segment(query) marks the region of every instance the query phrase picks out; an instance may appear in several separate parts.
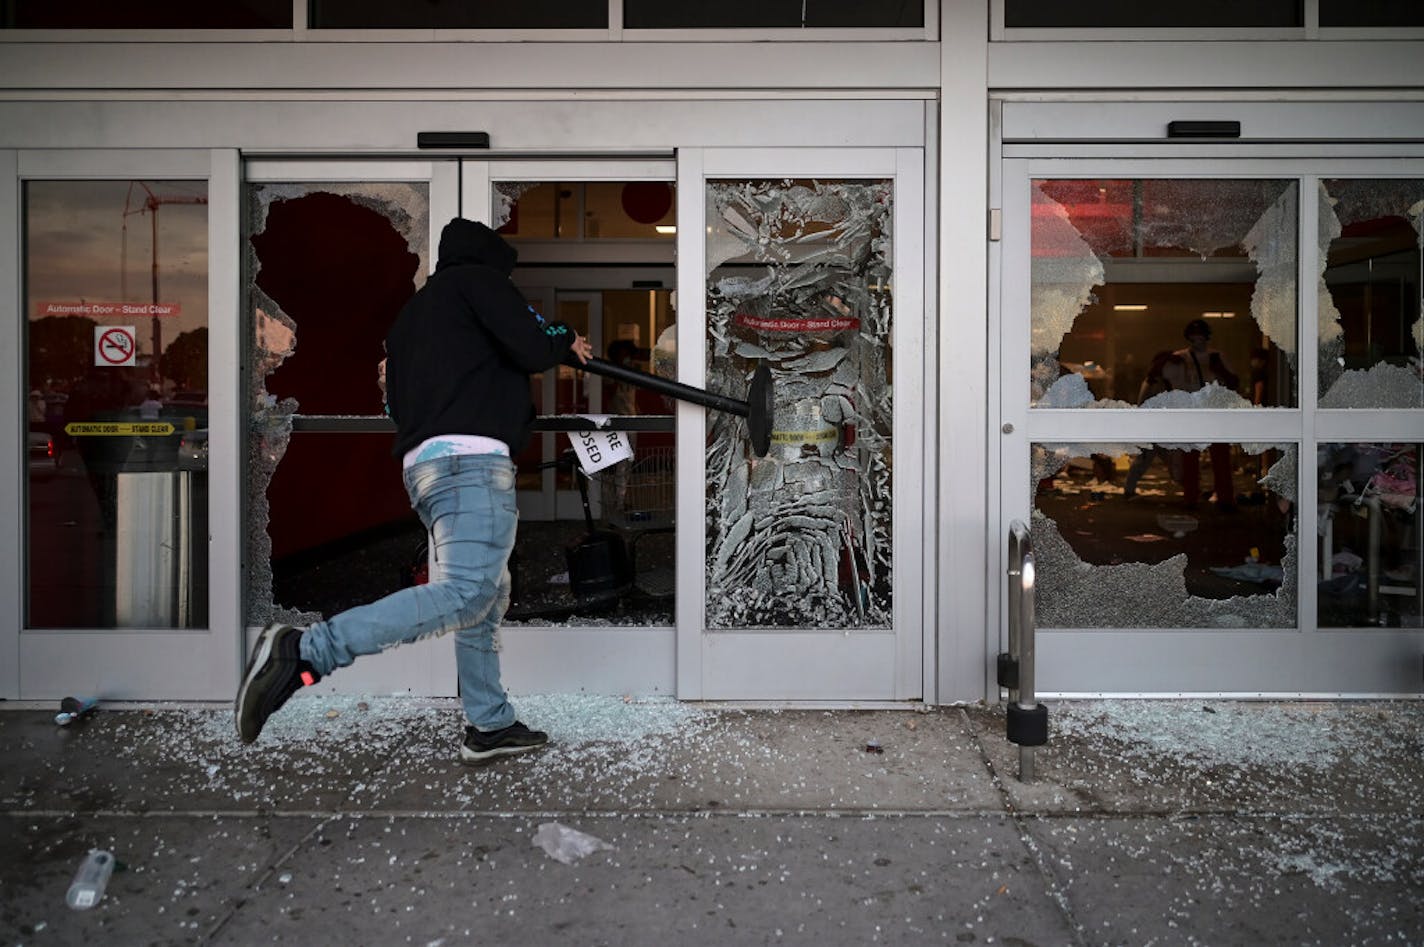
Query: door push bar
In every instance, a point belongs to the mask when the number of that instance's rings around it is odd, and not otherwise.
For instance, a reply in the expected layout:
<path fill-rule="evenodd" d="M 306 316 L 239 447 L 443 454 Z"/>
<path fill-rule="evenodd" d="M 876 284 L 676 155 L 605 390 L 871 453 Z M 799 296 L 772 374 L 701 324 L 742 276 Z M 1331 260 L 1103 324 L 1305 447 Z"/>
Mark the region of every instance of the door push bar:
<path fill-rule="evenodd" d="M 746 418 L 752 447 L 757 457 L 765 457 L 769 449 L 774 421 L 774 394 L 771 373 L 764 362 L 758 366 L 751 381 L 748 399 L 744 401 L 710 392 L 594 357 L 582 364 L 571 353 L 564 362 L 577 369 L 600 375 L 647 389 L 683 401 Z"/>
<path fill-rule="evenodd" d="M 1007 571 L 1010 580 L 1008 590 L 1008 652 L 998 654 L 997 678 L 999 686 L 1008 689 L 1008 701 L 1006 722 L 1007 740 L 1019 746 L 1019 780 L 1026 783 L 1034 780 L 1034 748 L 1046 744 L 1048 733 L 1048 707 L 1037 702 L 1035 692 L 1035 563 L 1029 530 L 1022 521 L 1015 520 L 1010 524 Z"/>

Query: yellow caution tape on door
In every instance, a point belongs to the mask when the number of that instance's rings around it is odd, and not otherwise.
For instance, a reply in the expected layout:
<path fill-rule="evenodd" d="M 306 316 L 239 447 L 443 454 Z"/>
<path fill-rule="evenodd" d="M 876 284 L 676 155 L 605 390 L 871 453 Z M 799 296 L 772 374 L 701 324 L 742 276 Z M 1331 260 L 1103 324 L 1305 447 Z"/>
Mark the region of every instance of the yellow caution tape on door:
<path fill-rule="evenodd" d="M 72 422 L 65 425 L 64 432 L 72 436 L 133 436 L 137 435 L 160 436 L 173 434 L 175 429 L 172 424 L 165 422 Z"/>
<path fill-rule="evenodd" d="M 837 440 L 838 434 L 836 428 L 826 428 L 817 430 L 797 431 L 773 431 L 771 438 L 772 442 L 783 444 L 811 443 Z"/>

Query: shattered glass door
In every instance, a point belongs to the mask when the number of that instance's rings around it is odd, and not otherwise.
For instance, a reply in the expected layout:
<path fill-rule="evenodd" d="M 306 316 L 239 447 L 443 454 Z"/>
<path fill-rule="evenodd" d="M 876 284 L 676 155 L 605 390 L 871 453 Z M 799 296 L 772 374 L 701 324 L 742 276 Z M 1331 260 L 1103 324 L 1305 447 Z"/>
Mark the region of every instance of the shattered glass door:
<path fill-rule="evenodd" d="M 1032 537 L 1037 568 L 1036 620 L 1043 628 L 1292 628 L 1297 624 L 1297 559 L 1295 523 L 1297 450 L 1293 444 L 1035 443 L 1032 449 Z M 1209 485 L 1224 477 L 1244 491 L 1229 505 L 1188 501 L 1199 483 L 1204 463 Z"/>
<path fill-rule="evenodd" d="M 1042 408 L 1210 408 L 1291 407 L 1295 406 L 1296 340 L 1297 183 L 1283 180 L 1038 180 L 1032 181 L 1031 405 Z M 1192 334 L 1203 336 L 1207 345 L 1191 345 Z"/>
<path fill-rule="evenodd" d="M 1297 404 L 1298 182 L 1290 179 L 1040 179 L 1030 179 L 1029 414 L 1050 409 L 1100 409 L 1142 414 L 1120 426 L 1134 435 L 1111 443 L 1094 434 L 1064 441 L 1032 440 L 1029 478 L 1040 626 L 1062 628 L 1283 628 L 1297 625 L 1297 446 L 1287 437 L 1252 443 L 1220 433 L 1226 418 L 1208 421 L 1209 411 L 1294 408 Z M 1061 436 L 1075 427 L 1067 413 L 1057 426 Z"/>
<path fill-rule="evenodd" d="M 1424 179 L 1416 178 L 1322 178 L 1318 186 L 1319 225 L 1318 344 L 1320 426 L 1347 435 L 1317 445 L 1317 539 L 1320 544 L 1316 618 L 1321 627 L 1369 628 L 1373 627 L 1420 628 L 1424 623 L 1424 508 L 1418 476 L 1421 446 L 1415 439 L 1424 426 L 1416 411 L 1424 406 L 1424 305 L 1420 304 L 1424 286 Z M 1366 441 L 1361 435 L 1369 429 L 1407 433 Z"/>
<path fill-rule="evenodd" d="M 1321 408 L 1424 408 L 1424 368 L 1420 365 L 1424 344 L 1424 316 L 1421 312 L 1421 287 L 1424 283 L 1420 252 L 1424 244 L 1424 179 L 1327 179 L 1320 182 L 1318 197 L 1321 277 L 1319 287 L 1319 388 Z"/>
<path fill-rule="evenodd" d="M 304 623 L 379 597 L 415 581 L 423 563 L 424 530 L 410 509 L 391 444 L 379 376 L 385 335 L 402 305 L 424 281 L 430 258 L 430 195 L 427 181 L 360 183 L 251 183 L 247 191 L 247 283 L 251 320 L 249 419 L 247 623 L 256 626 L 271 620 Z"/>
<path fill-rule="evenodd" d="M 530 378 L 540 430 L 517 457 L 520 523 L 511 565 L 513 592 L 506 624 L 528 627 L 669 628 L 675 624 L 675 428 L 671 404 L 649 390 L 560 365 Z M 662 344 L 673 328 L 674 236 L 676 229 L 675 188 L 668 169 L 564 164 L 554 167 L 520 163 L 494 166 L 491 190 L 491 222 L 520 255 L 511 277 L 534 309 L 569 326 L 588 340 L 596 356 L 646 373 L 676 374 L 676 359 Z M 613 415 L 627 420 L 616 428 L 633 456 L 587 475 L 578 467 L 573 446 L 572 416 Z M 599 175 L 599 180 L 523 176 L 537 171 Z M 606 558 L 588 551 L 608 549 Z"/>
<path fill-rule="evenodd" d="M 711 179 L 706 182 L 707 388 L 744 398 L 757 365 L 770 366 L 776 390 L 776 418 L 769 455 L 760 459 L 751 451 L 742 419 L 709 412 L 707 458 L 707 627 L 712 630 L 757 628 L 882 629 L 892 625 L 892 250 L 893 181 L 885 179 L 766 179 Z"/>

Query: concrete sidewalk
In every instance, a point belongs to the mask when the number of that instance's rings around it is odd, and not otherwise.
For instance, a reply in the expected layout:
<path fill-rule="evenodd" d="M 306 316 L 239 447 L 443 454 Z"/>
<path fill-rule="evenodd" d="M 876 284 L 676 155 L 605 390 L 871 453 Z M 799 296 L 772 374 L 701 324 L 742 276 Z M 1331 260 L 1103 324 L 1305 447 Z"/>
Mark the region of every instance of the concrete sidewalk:
<path fill-rule="evenodd" d="M 543 752 L 472 770 L 455 763 L 460 716 L 454 701 L 301 699 L 284 708 L 254 747 L 237 743 L 228 708 L 107 709 L 65 729 L 54 724 L 54 709 L 0 712 L 0 944 L 464 944 L 1176 944 L 1424 944 L 1424 705 L 1413 703 L 1092 702 L 1054 705 L 1050 746 L 1039 751 L 1036 782 L 1017 781 L 1017 749 L 1004 742 L 1002 712 L 985 706 L 902 711 L 736 710 L 583 696 L 522 698 L 520 717 L 557 741 Z M 63 895 L 89 848 L 110 849 L 123 865 L 96 909 L 69 911 Z M 545 822 L 581 830 L 610 845 L 565 865 L 532 841 Z"/>

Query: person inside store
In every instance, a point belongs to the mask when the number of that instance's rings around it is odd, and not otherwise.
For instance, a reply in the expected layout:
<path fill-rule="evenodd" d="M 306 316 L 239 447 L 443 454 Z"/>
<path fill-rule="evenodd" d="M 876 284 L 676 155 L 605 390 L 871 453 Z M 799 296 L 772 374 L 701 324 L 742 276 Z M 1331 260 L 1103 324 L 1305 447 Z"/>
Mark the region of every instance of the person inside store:
<path fill-rule="evenodd" d="M 1124 496 L 1128 499 L 1136 498 L 1138 484 L 1155 460 L 1161 459 L 1167 467 L 1173 479 L 1180 482 L 1182 469 L 1181 452 L 1155 444 L 1145 445 L 1134 458 L 1124 478 Z M 1163 374 L 1164 367 L 1174 354 L 1171 350 L 1162 350 L 1154 355 L 1147 373 L 1139 387 L 1137 401 L 1139 405 L 1169 388 Z"/>
<path fill-rule="evenodd" d="M 1230 367 L 1222 353 L 1210 345 L 1212 330 L 1206 320 L 1198 318 L 1188 322 L 1182 331 L 1187 346 L 1175 350 L 1157 352 L 1139 391 L 1139 404 L 1163 390 L 1197 391 L 1213 384 L 1235 391 L 1241 379 Z M 1155 458 L 1163 458 L 1182 487 L 1184 508 L 1195 510 L 1202 497 L 1200 486 L 1200 452 L 1196 450 L 1170 450 L 1155 445 L 1138 453 L 1125 478 L 1125 497 L 1133 498 L 1138 482 Z M 1230 444 L 1214 443 L 1207 448 L 1212 468 L 1214 494 L 1217 510 L 1231 512 L 1236 509 Z"/>
<path fill-rule="evenodd" d="M 1164 382 L 1172 389 L 1193 392 L 1214 384 L 1236 392 L 1241 378 L 1231 369 L 1222 353 L 1211 345 L 1212 331 L 1207 320 L 1196 318 L 1187 323 L 1183 330 L 1186 346 L 1175 351 L 1162 368 Z M 1230 445 L 1226 443 L 1211 443 L 1207 449 L 1211 464 L 1216 508 L 1223 512 L 1232 512 L 1236 509 Z M 1186 450 L 1182 459 L 1182 479 L 1185 507 L 1195 509 L 1202 496 L 1200 489 L 1200 451 Z"/>
<path fill-rule="evenodd" d="M 235 723 L 241 741 L 254 743 L 268 720 L 295 692 L 365 655 L 453 631 L 459 689 L 466 723 L 459 760 L 479 766 L 506 755 L 529 752 L 547 744 L 548 736 L 520 722 L 502 684 L 495 636 L 510 602 L 509 562 L 517 521 L 514 456 L 527 444 L 534 415 L 529 376 L 559 366 L 571 351 L 582 364 L 593 355 L 588 340 L 563 323 L 547 321 L 529 305 L 510 278 L 517 251 L 484 224 L 456 217 L 441 232 L 436 271 L 403 307 L 386 338 L 386 405 L 396 427 L 394 454 L 402 459 L 404 481 L 412 506 L 428 531 L 430 580 L 302 628 L 278 623 L 267 626 L 258 637 L 235 703 Z"/>
<path fill-rule="evenodd" d="M 638 414 L 636 400 L 637 388 L 626 382 L 608 380 L 609 390 L 604 407 L 607 412 L 615 415 L 629 416 Z M 638 346 L 631 339 L 617 339 L 608 346 L 607 359 L 610 363 L 627 368 L 636 369 L 639 352 Z"/>

